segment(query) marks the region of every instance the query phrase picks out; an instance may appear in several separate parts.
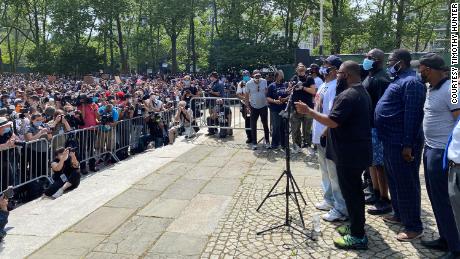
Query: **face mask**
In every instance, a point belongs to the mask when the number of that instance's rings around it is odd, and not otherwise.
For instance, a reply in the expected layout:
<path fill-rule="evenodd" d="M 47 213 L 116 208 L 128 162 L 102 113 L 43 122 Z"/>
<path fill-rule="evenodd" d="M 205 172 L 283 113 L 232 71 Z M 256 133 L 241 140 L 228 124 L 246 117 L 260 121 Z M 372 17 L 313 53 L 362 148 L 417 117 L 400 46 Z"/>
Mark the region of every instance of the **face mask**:
<path fill-rule="evenodd" d="M 36 127 L 40 127 L 42 124 L 42 123 L 40 120 L 39 122 L 35 122 L 32 124 Z"/>
<path fill-rule="evenodd" d="M 394 76 L 399 72 L 400 68 L 399 63 L 401 62 L 399 61 L 392 66 L 387 68 L 387 72 L 393 76 Z"/>
<path fill-rule="evenodd" d="M 338 95 L 342 92 L 348 88 L 348 84 L 346 80 L 347 79 L 339 79 L 337 80 L 336 95 Z"/>
<path fill-rule="evenodd" d="M 375 62 L 373 60 L 366 58 L 365 58 L 362 65 L 363 65 L 363 69 L 367 71 L 371 70 L 372 69 Z"/>
<path fill-rule="evenodd" d="M 322 75 L 326 76 L 328 73 L 328 69 L 326 67 L 322 67 L 319 69 L 319 73 Z"/>
<path fill-rule="evenodd" d="M 6 127 L 3 131 L 2 136 L 7 134 L 11 132 L 11 128 L 9 126 L 7 129 Z"/>
<path fill-rule="evenodd" d="M 191 84 L 192 83 L 188 80 L 185 80 L 184 83 L 186 87 L 189 87 Z"/>
<path fill-rule="evenodd" d="M 98 101 L 98 97 L 93 97 L 93 99 L 92 99 L 94 103 L 97 103 Z"/>
<path fill-rule="evenodd" d="M 244 77 L 243 75 L 243 81 L 247 83 L 249 80 L 250 82 L 251 77 L 250 79 L 250 76 L 245 75 Z"/>

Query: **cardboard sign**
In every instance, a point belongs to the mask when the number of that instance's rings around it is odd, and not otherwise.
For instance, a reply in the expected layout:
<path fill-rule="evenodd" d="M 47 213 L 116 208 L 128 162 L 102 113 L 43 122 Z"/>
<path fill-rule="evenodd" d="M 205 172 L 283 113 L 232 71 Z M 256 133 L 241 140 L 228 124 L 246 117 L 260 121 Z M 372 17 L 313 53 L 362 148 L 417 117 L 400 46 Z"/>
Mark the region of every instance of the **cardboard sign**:
<path fill-rule="evenodd" d="M 51 82 L 55 82 L 57 79 L 57 77 L 52 75 L 48 75 L 48 81 Z"/>
<path fill-rule="evenodd" d="M 119 76 L 116 76 L 114 77 L 117 84 L 121 84 L 122 82 Z"/>
<path fill-rule="evenodd" d="M 94 77 L 92 76 L 84 76 L 83 81 L 85 82 L 83 83 L 90 84 L 94 84 L 95 80 L 94 82 Z"/>

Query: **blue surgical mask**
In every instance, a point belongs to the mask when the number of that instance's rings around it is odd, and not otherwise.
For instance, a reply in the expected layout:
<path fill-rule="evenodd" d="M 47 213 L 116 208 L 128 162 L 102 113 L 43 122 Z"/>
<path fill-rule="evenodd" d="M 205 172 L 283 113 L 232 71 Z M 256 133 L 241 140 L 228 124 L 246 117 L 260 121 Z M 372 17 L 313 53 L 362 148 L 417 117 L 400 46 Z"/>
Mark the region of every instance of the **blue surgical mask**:
<path fill-rule="evenodd" d="M 244 76 L 243 77 L 243 81 L 247 83 L 249 80 L 250 82 L 251 77 L 250 79 L 250 76 L 246 75 Z"/>
<path fill-rule="evenodd" d="M 3 134 L 1 135 L 3 135 L 7 134 L 11 132 L 11 127 L 7 127 L 9 128 L 5 128 L 3 131 Z"/>
<path fill-rule="evenodd" d="M 98 102 L 98 97 L 93 97 L 93 102 L 96 103 Z"/>
<path fill-rule="evenodd" d="M 32 124 L 36 127 L 40 127 L 42 124 L 42 123 L 40 120 L 39 122 L 35 122 Z"/>
<path fill-rule="evenodd" d="M 373 68 L 373 64 L 376 62 L 370 59 L 366 58 L 365 58 L 362 64 L 363 65 L 363 69 L 367 71 L 371 70 Z"/>
<path fill-rule="evenodd" d="M 399 65 L 398 67 L 398 69 L 396 69 L 397 64 L 398 66 L 400 62 L 399 60 L 397 63 L 396 63 L 392 66 L 387 68 L 387 71 L 390 75 L 395 76 L 397 76 L 395 75 L 399 72 L 400 68 Z"/>

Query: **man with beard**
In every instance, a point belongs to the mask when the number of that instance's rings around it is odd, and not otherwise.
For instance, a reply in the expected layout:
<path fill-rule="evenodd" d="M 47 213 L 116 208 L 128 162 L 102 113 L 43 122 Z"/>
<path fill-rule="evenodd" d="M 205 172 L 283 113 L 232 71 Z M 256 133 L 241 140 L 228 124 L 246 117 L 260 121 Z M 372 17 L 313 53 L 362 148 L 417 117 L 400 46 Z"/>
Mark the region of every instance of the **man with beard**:
<path fill-rule="evenodd" d="M 372 130 L 373 160 L 372 165 L 369 169 L 372 182 L 373 192 L 370 196 L 366 197 L 366 204 L 375 204 L 375 206 L 367 210 L 369 214 L 376 215 L 386 214 L 392 211 L 391 205 L 388 194 L 388 186 L 383 165 L 383 146 L 381 141 L 378 136 L 376 128 L 374 126 L 374 118 L 371 121 Z M 385 56 L 383 51 L 379 49 L 373 49 L 368 52 L 363 62 L 363 70 L 370 72 L 363 82 L 363 85 L 371 97 L 372 103 L 372 115 L 374 113 L 377 103 L 387 88 L 391 81 L 388 75 L 383 68 L 384 60 Z"/>
<path fill-rule="evenodd" d="M 416 73 L 410 68 L 411 56 L 410 52 L 404 49 L 396 49 L 388 58 L 388 71 L 394 78 L 376 105 L 375 114 L 375 127 L 384 147 L 384 165 L 388 178 L 388 182 L 394 214 L 383 217 L 386 222 L 393 224 L 403 225 L 404 229 L 396 236 L 397 240 L 404 242 L 411 241 L 423 235 L 423 225 L 421 219 L 421 192 L 419 174 L 423 144 L 423 133 L 422 129 L 423 109 L 426 92 L 425 86 L 416 78 Z"/>
<path fill-rule="evenodd" d="M 328 132 L 326 150 L 326 156 L 336 164 L 338 178 L 340 187 L 345 200 L 350 220 L 350 226 L 340 226 L 337 230 L 341 237 L 334 239 L 335 246 L 341 249 L 367 249 L 368 240 L 364 228 L 365 223 L 364 200 L 364 193 L 361 187 L 362 186 L 361 175 L 364 169 L 370 165 L 372 160 L 371 155 L 372 144 L 371 141 L 371 118 L 372 102 L 367 92 L 361 84 L 360 69 L 359 64 L 353 61 L 347 61 L 342 64 L 337 72 L 339 81 L 347 87 L 342 93 L 337 96 L 330 114 L 328 116 L 311 109 L 305 104 L 301 102 L 296 103 L 297 110 L 302 113 L 311 115 L 313 118 L 329 128 Z"/>

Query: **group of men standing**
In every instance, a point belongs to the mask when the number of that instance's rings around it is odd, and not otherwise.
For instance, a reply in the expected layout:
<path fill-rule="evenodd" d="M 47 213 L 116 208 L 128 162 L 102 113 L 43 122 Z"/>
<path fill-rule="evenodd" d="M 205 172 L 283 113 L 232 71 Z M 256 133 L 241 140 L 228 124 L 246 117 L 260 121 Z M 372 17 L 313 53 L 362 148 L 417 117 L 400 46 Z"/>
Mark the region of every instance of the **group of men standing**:
<path fill-rule="evenodd" d="M 460 128 L 457 124 L 457 119 L 460 112 L 460 104 L 453 104 L 450 99 L 450 82 L 443 59 L 438 55 L 431 53 L 424 56 L 419 60 L 419 75 L 411 68 L 411 55 L 407 50 L 399 49 L 392 52 L 387 60 L 385 69 L 385 56 L 382 50 L 374 49 L 368 52 L 361 66 L 352 60 L 343 62 L 336 56 L 328 56 L 320 70 L 326 79 L 316 93 L 314 108 L 301 101 L 295 102 L 296 110 L 313 118 L 313 142 L 317 147 L 322 179 L 324 200 L 316 205 L 317 209 L 329 211 L 322 218 L 328 221 L 344 221 L 349 219 L 350 224 L 338 227 L 337 231 L 341 237 L 335 239 L 334 243 L 337 247 L 345 249 L 367 249 L 368 241 L 365 231 L 365 206 L 366 200 L 362 186 L 362 175 L 365 170 L 369 168 L 374 194 L 366 199 L 375 204 L 366 211 L 374 215 L 383 215 L 382 220 L 402 226 L 401 231 L 394 237 L 399 241 L 407 243 L 423 236 L 423 226 L 421 218 L 421 189 L 419 175 L 419 169 L 423 157 L 426 187 L 433 209 L 440 235 L 439 239 L 421 242 L 428 248 L 442 250 L 447 252 L 442 258 L 457 258 L 460 254 L 460 245 L 458 227 L 459 219 L 459 187 L 455 179 L 460 160 Z M 368 72 L 367 77 L 362 81 L 362 69 Z"/>

